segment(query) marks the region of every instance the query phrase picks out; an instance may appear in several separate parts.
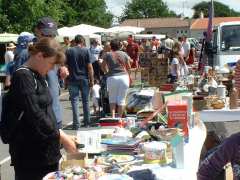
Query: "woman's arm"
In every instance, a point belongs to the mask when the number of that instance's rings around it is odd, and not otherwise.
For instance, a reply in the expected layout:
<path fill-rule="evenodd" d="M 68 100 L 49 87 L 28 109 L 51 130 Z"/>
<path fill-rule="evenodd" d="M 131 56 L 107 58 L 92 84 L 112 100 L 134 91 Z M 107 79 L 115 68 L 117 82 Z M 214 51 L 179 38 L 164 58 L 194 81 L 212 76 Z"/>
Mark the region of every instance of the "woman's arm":
<path fill-rule="evenodd" d="M 238 154 L 240 149 L 239 142 L 239 133 L 233 135 L 225 140 L 225 142 L 218 147 L 216 151 L 209 155 L 201 164 L 197 173 L 198 180 L 209 180 L 216 179 L 217 176 L 223 171 L 223 167 L 229 162 L 233 163 L 234 161 L 237 162 L 239 157 Z"/>
<path fill-rule="evenodd" d="M 94 74 L 93 67 L 91 63 L 88 63 L 87 65 L 89 80 L 89 86 L 92 87 L 93 87 L 94 81 Z"/>
<path fill-rule="evenodd" d="M 76 143 L 76 139 L 74 137 L 70 136 L 65 133 L 60 128 L 59 132 L 60 134 L 60 142 L 63 146 L 65 150 L 69 153 L 76 153 L 77 151 Z"/>
<path fill-rule="evenodd" d="M 127 69 L 131 69 L 131 63 L 132 61 L 130 57 L 129 57 L 126 63 L 126 67 Z"/>
<path fill-rule="evenodd" d="M 128 57 L 128 54 L 124 52 L 124 58 L 125 62 L 124 60 L 125 64 L 127 70 L 131 69 L 131 65 L 133 61 L 130 57 L 129 55 Z"/>
<path fill-rule="evenodd" d="M 103 72 L 106 73 L 109 71 L 108 66 L 105 60 L 103 60 L 101 67 Z"/>
<path fill-rule="evenodd" d="M 98 60 L 98 65 L 99 63 L 100 68 L 104 73 L 105 74 L 109 71 L 108 68 L 108 66 L 106 60 L 108 53 L 106 52 L 101 52 L 101 56 Z"/>

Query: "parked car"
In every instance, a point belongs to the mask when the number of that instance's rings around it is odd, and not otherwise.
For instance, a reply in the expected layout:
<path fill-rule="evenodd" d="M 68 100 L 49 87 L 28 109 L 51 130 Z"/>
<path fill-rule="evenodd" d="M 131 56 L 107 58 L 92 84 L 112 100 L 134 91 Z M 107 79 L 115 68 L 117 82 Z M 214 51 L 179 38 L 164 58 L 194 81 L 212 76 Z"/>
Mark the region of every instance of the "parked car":
<path fill-rule="evenodd" d="M 196 57 L 198 58 L 200 56 L 201 50 L 201 46 L 202 46 L 196 38 L 188 38 L 189 44 L 190 42 L 191 47 L 194 47 L 196 51 Z"/>
<path fill-rule="evenodd" d="M 199 50 L 200 51 L 201 50 L 201 46 L 199 42 L 196 38 L 188 38 L 189 43 L 190 41 L 190 45 L 191 45 L 198 51 Z"/>

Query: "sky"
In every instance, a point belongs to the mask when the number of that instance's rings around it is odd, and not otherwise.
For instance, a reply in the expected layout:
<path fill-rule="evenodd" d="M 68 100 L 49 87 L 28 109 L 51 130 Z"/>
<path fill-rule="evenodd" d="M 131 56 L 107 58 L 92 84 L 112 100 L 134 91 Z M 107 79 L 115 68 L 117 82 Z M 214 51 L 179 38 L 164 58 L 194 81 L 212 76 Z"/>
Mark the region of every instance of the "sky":
<path fill-rule="evenodd" d="M 193 15 L 193 11 L 191 9 L 194 5 L 198 3 L 204 1 L 202 0 L 164 0 L 162 1 L 166 2 L 169 8 L 169 9 L 174 11 L 178 14 L 184 13 L 184 17 L 185 16 L 191 17 Z M 120 16 L 124 7 L 126 3 L 127 2 L 131 0 L 105 0 L 109 10 L 112 13 L 116 16 Z M 240 12 L 240 0 L 219 0 L 217 1 L 227 5 L 231 8 L 235 10 Z M 211 1 L 209 0 L 204 0 L 207 1 Z"/>

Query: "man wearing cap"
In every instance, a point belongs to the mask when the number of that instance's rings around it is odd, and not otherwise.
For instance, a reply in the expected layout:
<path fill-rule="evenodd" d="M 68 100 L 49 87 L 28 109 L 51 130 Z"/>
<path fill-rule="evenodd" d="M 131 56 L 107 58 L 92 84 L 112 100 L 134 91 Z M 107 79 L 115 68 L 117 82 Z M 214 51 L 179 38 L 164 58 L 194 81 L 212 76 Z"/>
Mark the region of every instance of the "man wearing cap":
<path fill-rule="evenodd" d="M 57 124 L 59 129 L 63 128 L 62 127 L 62 116 L 63 118 L 62 112 L 62 108 L 60 103 L 59 96 L 60 89 L 58 77 L 58 67 L 55 66 L 52 70 L 50 70 L 47 76 L 47 79 L 50 92 L 51 95 L 53 100 L 52 105 L 53 110 L 57 120 Z M 52 18 L 48 17 L 42 17 L 37 23 L 34 29 L 35 34 L 38 39 L 40 39 L 44 37 L 55 38 L 58 34 L 57 29 L 57 25 L 55 21 Z M 67 72 L 65 73 L 64 69 L 61 73 L 62 76 L 67 76 Z"/>
<path fill-rule="evenodd" d="M 34 38 L 35 38 L 33 34 L 26 32 L 24 32 L 20 34 L 17 40 L 17 44 L 15 53 L 13 61 L 10 61 L 7 66 L 6 69 L 6 75 L 5 84 L 5 88 L 7 88 L 9 87 L 11 83 L 10 78 L 14 71 L 27 61 L 28 57 L 28 53 L 27 49 L 29 44 L 32 43 Z"/>
<path fill-rule="evenodd" d="M 19 36 L 17 40 L 17 46 L 15 56 L 15 65 L 14 70 L 16 70 L 18 68 L 27 61 L 28 57 L 28 46 L 35 41 L 36 37 L 32 34 L 27 32 L 22 32 Z"/>
<path fill-rule="evenodd" d="M 57 120 L 57 125 L 60 130 L 62 127 L 62 111 L 59 96 L 60 89 L 57 75 L 58 67 L 54 67 L 54 69 L 50 70 L 47 76 L 48 85 L 52 99 L 52 104 L 53 110 Z M 37 38 L 40 39 L 44 37 L 55 38 L 57 35 L 57 25 L 55 21 L 52 18 L 48 17 L 43 17 L 39 19 L 34 28 L 34 31 Z M 23 64 L 27 61 L 29 56 L 28 53 L 27 49 L 24 49 L 19 55 L 16 60 L 18 65 L 18 66 Z M 63 76 L 67 75 L 65 73 L 61 73 L 62 77 Z"/>
<path fill-rule="evenodd" d="M 66 63 L 69 69 L 68 86 L 73 114 L 73 129 L 75 130 L 79 129 L 80 125 L 79 112 L 79 96 L 81 91 L 82 102 L 83 108 L 83 117 L 84 115 L 83 122 L 84 120 L 83 125 L 85 127 L 89 126 L 90 122 L 89 99 L 89 93 L 90 89 L 93 85 L 94 78 L 93 77 L 93 68 L 91 62 L 91 55 L 89 49 L 83 46 L 85 41 L 82 35 L 76 35 L 74 41 L 75 39 L 76 46 L 74 47 L 69 48 L 66 52 L 66 59 L 67 59 Z"/>

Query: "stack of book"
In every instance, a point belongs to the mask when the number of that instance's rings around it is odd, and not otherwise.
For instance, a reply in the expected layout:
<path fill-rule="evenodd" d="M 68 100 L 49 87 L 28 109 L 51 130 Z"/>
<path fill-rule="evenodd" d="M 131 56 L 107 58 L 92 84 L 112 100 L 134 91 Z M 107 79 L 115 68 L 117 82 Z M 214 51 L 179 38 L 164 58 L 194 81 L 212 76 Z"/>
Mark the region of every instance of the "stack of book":
<path fill-rule="evenodd" d="M 102 139 L 101 143 L 106 145 L 107 147 L 107 151 L 120 153 L 131 154 L 135 154 L 138 150 L 138 146 L 141 141 L 140 139 L 136 139 L 128 137 L 114 137 L 110 139 Z"/>

